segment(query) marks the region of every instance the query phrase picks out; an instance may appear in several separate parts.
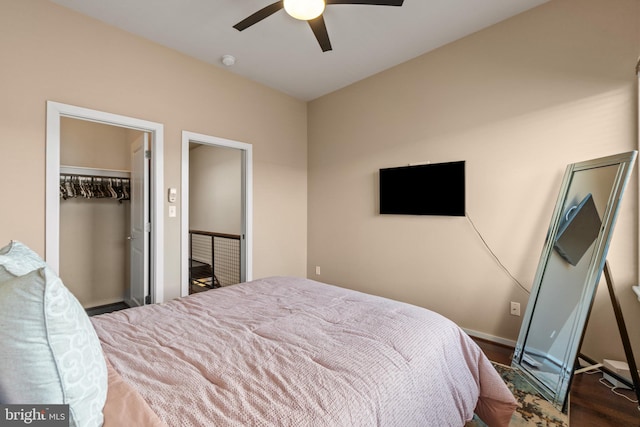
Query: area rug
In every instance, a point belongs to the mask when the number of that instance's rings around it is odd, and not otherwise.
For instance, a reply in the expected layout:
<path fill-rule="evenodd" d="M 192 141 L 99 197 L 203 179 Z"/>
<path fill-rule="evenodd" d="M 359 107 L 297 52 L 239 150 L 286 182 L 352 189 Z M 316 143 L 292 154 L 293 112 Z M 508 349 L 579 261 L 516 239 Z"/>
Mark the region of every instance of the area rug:
<path fill-rule="evenodd" d="M 550 402 L 546 400 L 538 393 L 535 390 L 524 377 L 515 370 L 510 367 L 493 362 L 492 363 L 507 385 L 510 390 L 516 398 L 518 405 L 509 425 L 511 427 L 531 426 L 542 427 L 568 427 L 569 423 L 568 416 L 555 408 Z M 465 427 L 488 427 L 475 415 L 473 420 L 467 423 Z"/>

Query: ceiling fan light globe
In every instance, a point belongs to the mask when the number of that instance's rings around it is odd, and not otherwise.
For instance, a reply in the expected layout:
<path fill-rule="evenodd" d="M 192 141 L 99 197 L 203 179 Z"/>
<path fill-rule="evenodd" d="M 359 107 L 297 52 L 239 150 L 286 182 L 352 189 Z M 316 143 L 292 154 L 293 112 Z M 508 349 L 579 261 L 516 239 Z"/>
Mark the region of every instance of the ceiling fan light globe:
<path fill-rule="evenodd" d="M 317 18 L 319 16 L 323 13 L 325 6 L 325 0 L 284 0 L 284 8 L 287 13 L 294 18 L 305 21 Z"/>

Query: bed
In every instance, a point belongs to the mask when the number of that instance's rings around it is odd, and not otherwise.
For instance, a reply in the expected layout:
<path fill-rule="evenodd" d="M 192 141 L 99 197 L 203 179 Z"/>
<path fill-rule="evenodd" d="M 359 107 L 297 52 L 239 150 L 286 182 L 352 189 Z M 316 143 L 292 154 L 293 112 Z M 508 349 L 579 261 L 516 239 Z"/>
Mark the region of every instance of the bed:
<path fill-rule="evenodd" d="M 387 427 L 463 426 L 475 413 L 490 426 L 507 426 L 517 403 L 498 374 L 476 344 L 454 323 L 435 313 L 419 307 L 305 279 L 286 277 L 273 277 L 202 292 L 160 304 L 144 306 L 89 318 L 78 301 L 37 254 L 16 240 L 0 250 L 0 404 L 18 404 L 25 414 L 37 410 L 32 405 L 67 404 L 70 427 L 242 426 Z"/>
<path fill-rule="evenodd" d="M 119 419 L 129 417 L 116 401 L 123 400 L 125 405 L 133 406 L 131 395 L 141 404 L 132 413 L 150 413 L 147 425 L 199 426 L 463 426 L 475 413 L 489 425 L 507 425 L 515 406 L 515 400 L 477 345 L 454 323 L 435 313 L 418 307 L 305 279 L 286 277 L 273 277 L 200 293 L 161 304 L 151 305 L 98 316 L 91 318 L 108 362 L 111 380 L 116 380 L 131 396 L 125 400 L 111 395 L 105 408 L 105 426 L 117 425 Z"/>

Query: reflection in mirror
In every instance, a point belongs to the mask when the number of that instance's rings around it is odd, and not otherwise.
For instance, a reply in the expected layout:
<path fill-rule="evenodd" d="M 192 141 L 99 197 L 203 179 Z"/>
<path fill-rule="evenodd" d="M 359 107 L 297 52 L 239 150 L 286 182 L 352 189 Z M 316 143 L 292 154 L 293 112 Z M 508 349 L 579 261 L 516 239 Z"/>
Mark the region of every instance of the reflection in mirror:
<path fill-rule="evenodd" d="M 524 374 L 543 396 L 565 412 L 568 392 L 574 367 L 597 285 L 603 268 L 609 243 L 621 197 L 631 172 L 637 153 L 633 152 L 569 165 L 566 171 L 536 275 L 514 355 L 513 366 Z"/>

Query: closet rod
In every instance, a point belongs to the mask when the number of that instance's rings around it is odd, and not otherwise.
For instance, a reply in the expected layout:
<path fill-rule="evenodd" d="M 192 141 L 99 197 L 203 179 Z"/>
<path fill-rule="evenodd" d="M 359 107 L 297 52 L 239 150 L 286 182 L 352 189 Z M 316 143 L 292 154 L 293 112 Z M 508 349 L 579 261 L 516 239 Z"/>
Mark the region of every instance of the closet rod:
<path fill-rule="evenodd" d="M 130 171 L 106 169 L 94 168 L 72 166 L 60 165 L 60 175 L 73 175 L 92 176 L 96 177 L 117 178 L 130 178 L 131 175 Z"/>

